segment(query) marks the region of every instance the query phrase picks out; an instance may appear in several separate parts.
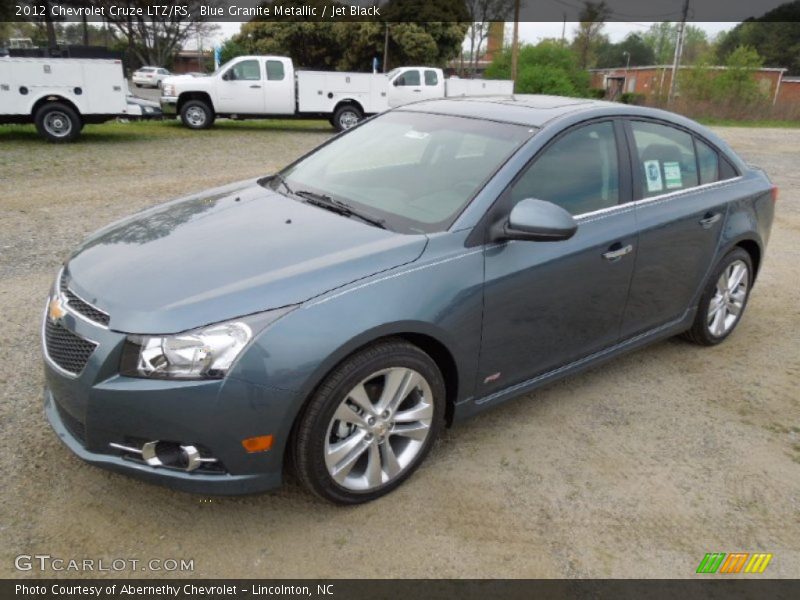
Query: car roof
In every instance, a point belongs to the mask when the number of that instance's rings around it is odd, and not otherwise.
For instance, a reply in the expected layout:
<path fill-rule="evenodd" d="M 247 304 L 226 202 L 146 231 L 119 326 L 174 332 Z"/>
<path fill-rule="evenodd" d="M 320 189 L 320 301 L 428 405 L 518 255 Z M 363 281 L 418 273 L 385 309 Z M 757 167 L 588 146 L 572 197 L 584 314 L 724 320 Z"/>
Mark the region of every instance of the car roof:
<path fill-rule="evenodd" d="M 518 95 L 511 96 L 459 97 L 422 101 L 403 106 L 401 110 L 417 111 L 476 118 L 540 127 L 549 121 L 568 113 L 581 112 L 604 107 L 621 107 L 619 104 L 591 99 L 541 95 Z"/>

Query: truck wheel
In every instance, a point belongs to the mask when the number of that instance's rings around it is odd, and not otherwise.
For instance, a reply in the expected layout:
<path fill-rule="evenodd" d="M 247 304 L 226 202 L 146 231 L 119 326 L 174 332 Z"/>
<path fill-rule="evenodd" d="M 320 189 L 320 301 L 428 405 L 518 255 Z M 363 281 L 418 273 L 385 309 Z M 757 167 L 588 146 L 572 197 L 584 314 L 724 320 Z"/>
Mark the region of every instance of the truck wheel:
<path fill-rule="evenodd" d="M 338 131 L 344 131 L 358 124 L 363 118 L 363 113 L 356 107 L 352 105 L 345 105 L 338 108 L 335 112 L 333 118 L 333 126 Z"/>
<path fill-rule="evenodd" d="M 51 102 L 45 104 L 37 110 L 34 119 L 38 133 L 47 141 L 55 143 L 64 143 L 74 141 L 80 133 L 82 125 L 79 115 L 71 108 L 63 103 Z"/>
<path fill-rule="evenodd" d="M 190 100 L 185 103 L 181 110 L 181 119 L 183 124 L 187 127 L 193 129 L 205 129 L 210 128 L 213 124 L 215 115 L 207 103 L 200 100 Z"/>

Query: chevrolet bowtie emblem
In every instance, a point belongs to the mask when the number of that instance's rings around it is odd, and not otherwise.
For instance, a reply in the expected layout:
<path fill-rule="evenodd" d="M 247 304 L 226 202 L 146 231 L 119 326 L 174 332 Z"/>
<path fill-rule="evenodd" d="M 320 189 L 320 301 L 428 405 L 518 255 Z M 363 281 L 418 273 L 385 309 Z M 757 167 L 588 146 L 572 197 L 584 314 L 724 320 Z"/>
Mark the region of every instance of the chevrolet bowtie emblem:
<path fill-rule="evenodd" d="M 56 296 L 51 299 L 48 306 L 48 316 L 51 321 L 55 322 L 61 319 L 66 313 L 60 298 Z"/>

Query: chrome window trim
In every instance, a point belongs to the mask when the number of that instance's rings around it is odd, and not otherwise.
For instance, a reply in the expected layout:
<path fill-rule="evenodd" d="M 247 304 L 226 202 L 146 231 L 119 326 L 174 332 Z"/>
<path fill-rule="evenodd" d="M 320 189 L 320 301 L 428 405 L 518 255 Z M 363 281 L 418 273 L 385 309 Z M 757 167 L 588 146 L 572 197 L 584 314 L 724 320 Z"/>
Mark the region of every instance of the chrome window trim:
<path fill-rule="evenodd" d="M 720 187 L 743 179 L 742 174 L 735 177 L 723 180 L 708 183 L 658 195 L 608 207 L 577 215 L 574 218 L 579 221 L 592 217 L 599 216 L 605 216 L 616 211 L 625 212 L 633 207 L 641 206 L 670 199 L 682 195 L 687 195 L 696 191 Z"/>

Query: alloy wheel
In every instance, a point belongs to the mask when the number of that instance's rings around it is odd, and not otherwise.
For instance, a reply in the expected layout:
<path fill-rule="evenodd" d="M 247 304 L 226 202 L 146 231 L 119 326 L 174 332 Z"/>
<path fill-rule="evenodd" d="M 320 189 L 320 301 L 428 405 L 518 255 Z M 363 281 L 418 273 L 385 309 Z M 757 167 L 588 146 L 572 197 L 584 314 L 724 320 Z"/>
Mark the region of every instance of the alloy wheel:
<path fill-rule="evenodd" d="M 363 380 L 350 391 L 338 406 L 327 429 L 324 450 L 326 466 L 329 474 L 338 485 L 352 491 L 370 491 L 390 483 L 405 471 L 422 449 L 430 432 L 434 414 L 433 396 L 430 385 L 420 373 L 410 368 L 395 367 L 378 371 Z"/>
<path fill-rule="evenodd" d="M 735 260 L 722 272 L 716 284 L 715 292 L 709 303 L 706 323 L 710 334 L 716 337 L 721 337 L 725 335 L 733 328 L 743 309 L 747 297 L 749 282 L 749 268 L 742 260 Z"/>

